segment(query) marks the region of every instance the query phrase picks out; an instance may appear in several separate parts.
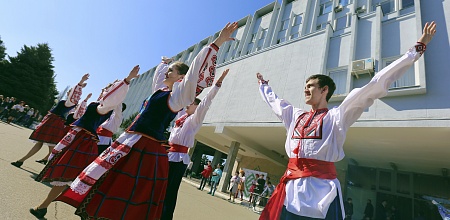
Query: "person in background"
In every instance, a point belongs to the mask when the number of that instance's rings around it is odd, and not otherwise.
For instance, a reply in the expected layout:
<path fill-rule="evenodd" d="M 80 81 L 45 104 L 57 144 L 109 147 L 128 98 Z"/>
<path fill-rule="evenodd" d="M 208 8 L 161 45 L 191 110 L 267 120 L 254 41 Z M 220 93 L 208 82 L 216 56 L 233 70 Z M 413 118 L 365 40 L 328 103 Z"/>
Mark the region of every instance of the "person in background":
<path fill-rule="evenodd" d="M 233 197 L 232 202 L 235 202 L 235 198 L 238 190 L 238 186 L 240 182 L 241 181 L 239 176 L 239 172 L 236 171 L 234 176 L 231 178 L 230 183 L 230 190 L 229 188 L 230 193 L 228 201 L 229 199 L 230 201 Z"/>
<path fill-rule="evenodd" d="M 211 189 L 210 187 L 210 192 L 207 193 L 212 195 L 213 197 L 216 190 L 216 189 L 221 177 L 222 177 L 222 171 L 221 166 L 222 165 L 218 164 L 216 169 L 213 171 L 211 180 L 212 182 Z"/>
<path fill-rule="evenodd" d="M 211 162 L 212 161 L 208 161 L 207 164 L 204 169 L 201 173 L 202 178 L 201 181 L 200 186 L 198 188 L 199 190 L 203 190 L 205 186 L 213 171 L 212 169 Z"/>

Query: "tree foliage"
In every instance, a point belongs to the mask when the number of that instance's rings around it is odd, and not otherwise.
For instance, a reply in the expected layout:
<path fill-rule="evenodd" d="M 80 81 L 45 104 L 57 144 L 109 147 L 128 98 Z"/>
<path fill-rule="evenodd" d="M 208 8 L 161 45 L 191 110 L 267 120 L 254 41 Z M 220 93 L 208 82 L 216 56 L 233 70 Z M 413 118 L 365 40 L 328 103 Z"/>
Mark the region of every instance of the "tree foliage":
<path fill-rule="evenodd" d="M 135 113 L 130 116 L 130 117 L 123 121 L 121 125 L 119 126 L 123 129 L 125 129 L 129 127 L 132 123 L 138 114 L 138 112 Z"/>
<path fill-rule="evenodd" d="M 47 43 L 43 43 L 36 46 L 23 46 L 16 56 L 8 56 L 8 60 L 3 60 L 0 64 L 0 94 L 7 96 L 14 96 L 19 100 L 23 100 L 29 105 L 42 112 L 45 112 L 51 108 L 58 93 L 56 88 L 53 61 L 54 59 L 52 55 L 51 50 Z M 2 47 L 0 42 L 0 56 L 1 58 Z"/>

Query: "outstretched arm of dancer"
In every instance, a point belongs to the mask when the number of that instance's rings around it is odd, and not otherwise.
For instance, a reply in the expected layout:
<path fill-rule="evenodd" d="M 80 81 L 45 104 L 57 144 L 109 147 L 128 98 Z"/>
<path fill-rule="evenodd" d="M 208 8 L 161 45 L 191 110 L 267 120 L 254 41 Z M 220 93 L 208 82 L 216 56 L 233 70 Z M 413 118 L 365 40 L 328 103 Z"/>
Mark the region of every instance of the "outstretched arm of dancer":
<path fill-rule="evenodd" d="M 162 61 L 161 62 L 157 67 L 155 71 L 155 73 L 153 77 L 152 89 L 152 93 L 160 89 L 167 87 L 163 82 L 165 78 L 165 74 L 168 70 L 169 66 L 168 64 L 173 61 L 173 59 L 164 57 L 162 57 Z"/>
<path fill-rule="evenodd" d="M 72 88 L 70 90 L 66 100 L 65 105 L 66 107 L 70 107 L 76 105 L 79 101 L 81 98 L 82 92 L 82 88 L 83 88 L 88 84 L 84 82 L 89 79 L 89 75 L 88 73 L 84 75 L 83 76 L 79 83 Z"/>
<path fill-rule="evenodd" d="M 231 35 L 238 27 L 237 21 L 232 23 L 228 23 L 221 31 L 218 38 L 210 45 L 202 49 L 194 59 L 186 75 L 181 83 L 174 87 L 170 98 L 169 99 L 169 107 L 174 111 L 178 111 L 193 102 L 195 98 L 204 88 L 212 86 L 215 74 L 216 59 L 217 59 L 216 55 L 219 48 L 226 41 L 232 40 Z"/>
<path fill-rule="evenodd" d="M 99 102 L 100 102 L 100 104 L 97 108 L 98 112 L 101 114 L 105 114 L 112 110 L 118 105 L 120 105 L 125 98 L 129 88 L 129 84 L 132 79 L 138 77 L 140 68 L 137 64 L 130 72 L 128 76 L 123 80 L 118 81 L 116 82 L 103 93 L 102 97 Z"/>
<path fill-rule="evenodd" d="M 259 86 L 259 91 L 264 102 L 266 102 L 271 108 L 275 114 L 283 123 L 286 129 L 289 129 L 291 123 L 294 119 L 294 113 L 298 111 L 302 111 L 301 109 L 295 108 L 287 101 L 283 99 L 278 97 L 272 90 L 270 86 L 268 84 L 269 80 L 264 80 L 264 79 L 262 75 L 263 74 L 257 73 L 257 77 L 260 87 Z"/>
<path fill-rule="evenodd" d="M 74 113 L 73 118 L 75 119 L 79 119 L 84 114 L 86 110 L 87 102 L 92 95 L 92 93 L 89 93 L 86 98 L 85 98 L 81 104 L 79 104 Z"/>
<path fill-rule="evenodd" d="M 361 88 L 353 89 L 348 96 L 347 96 L 339 107 L 339 114 L 340 120 L 338 120 L 338 124 L 342 129 L 347 130 L 361 115 L 364 110 L 365 109 L 372 105 L 375 99 L 381 98 L 387 95 L 390 85 L 401 77 L 420 57 L 426 51 L 426 46 L 431 40 L 436 32 L 436 25 L 434 21 L 430 23 L 426 23 L 423 29 L 423 35 L 419 38 L 418 42 L 401 57 L 377 73 L 368 84 Z"/>
<path fill-rule="evenodd" d="M 215 86 L 212 87 L 206 96 L 202 99 L 200 103 L 196 109 L 194 115 L 193 113 L 191 121 L 195 123 L 195 128 L 200 128 L 208 110 L 211 105 L 212 101 L 215 97 L 222 85 L 222 83 L 229 71 L 229 69 L 226 69 L 222 74 L 220 78 L 216 82 Z"/>

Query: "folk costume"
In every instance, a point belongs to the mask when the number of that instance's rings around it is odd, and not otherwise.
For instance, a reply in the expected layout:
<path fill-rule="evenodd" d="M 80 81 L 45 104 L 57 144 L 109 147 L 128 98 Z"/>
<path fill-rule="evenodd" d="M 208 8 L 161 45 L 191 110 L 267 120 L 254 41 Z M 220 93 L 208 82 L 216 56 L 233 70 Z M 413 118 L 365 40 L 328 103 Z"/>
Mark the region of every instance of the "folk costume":
<path fill-rule="evenodd" d="M 376 74 L 368 84 L 363 87 L 352 90 L 339 106 L 331 109 L 322 109 L 307 111 L 293 107 L 290 103 L 280 98 L 274 93 L 266 81 L 262 81 L 259 88 L 261 96 L 283 123 L 287 131 L 287 138 L 285 144 L 286 152 L 290 159 L 285 173 L 263 212 L 260 217 L 261 220 L 288 219 L 302 219 L 301 216 L 314 218 L 343 219 L 345 215 L 340 184 L 336 176 L 336 170 L 334 164 L 344 158 L 343 146 L 348 128 L 359 118 L 364 110 L 373 104 L 374 100 L 386 96 L 390 85 L 404 74 L 425 51 L 425 44 L 418 43 L 415 47 L 411 48 L 406 54 Z"/>
<path fill-rule="evenodd" d="M 55 107 L 51 109 L 41 122 L 36 126 L 36 128 L 28 138 L 36 142 L 42 142 L 48 145 L 53 146 L 57 144 L 66 134 L 64 129 L 65 127 L 64 123 L 68 112 L 74 108 L 80 99 L 82 94 L 82 86 L 78 84 L 70 90 L 67 100 L 63 100 L 59 101 Z"/>
<path fill-rule="evenodd" d="M 174 210 L 176 205 L 178 191 L 183 176 L 190 161 L 190 158 L 188 154 L 188 149 L 194 147 L 195 136 L 201 127 L 207 112 L 214 98 L 221 87 L 221 83 L 216 83 L 202 100 L 193 114 L 189 115 L 187 113 L 182 116 L 176 121 L 169 138 L 169 143 L 170 147 L 168 151 L 169 163 L 169 171 L 167 191 L 164 201 L 164 206 L 162 219 L 172 219 Z"/>
<path fill-rule="evenodd" d="M 97 143 L 98 139 L 96 131 L 99 125 L 108 119 L 112 115 L 113 111 L 121 111 L 121 104 L 128 90 L 128 83 L 124 80 L 117 82 L 106 91 L 107 94 L 98 102 L 93 102 L 89 104 L 84 114 L 77 120 L 71 124 L 72 128 L 56 146 L 49 157 L 49 161 L 46 166 L 36 178 L 36 181 L 49 182 L 51 185 L 58 186 L 70 185 L 82 170 L 94 160 L 98 155 Z"/>
<path fill-rule="evenodd" d="M 115 110 L 112 114 L 109 119 L 99 126 L 97 130 L 97 134 L 99 139 L 98 146 L 98 155 L 99 155 L 107 148 L 112 145 L 112 137 L 115 132 L 117 132 L 122 122 L 123 117 L 122 113 L 122 109 L 117 109 L 117 111 Z"/>
<path fill-rule="evenodd" d="M 67 134 L 71 129 L 71 124 L 77 120 L 85 113 L 87 105 L 87 100 L 83 100 L 83 102 L 82 102 L 75 107 L 75 108 L 70 111 L 66 118 L 66 120 L 64 124 L 65 126 L 65 133 Z"/>
<path fill-rule="evenodd" d="M 197 93 L 201 92 L 203 88 L 211 86 L 214 79 L 216 58 L 218 47 L 212 44 L 201 50 L 192 63 L 183 81 L 174 87 L 173 91 L 159 90 L 152 94 L 145 102 L 140 112 L 128 129 L 108 148 L 83 171 L 71 185 L 57 200 L 65 202 L 77 208 L 76 214 L 84 218 L 125 219 L 159 219 L 161 215 L 167 186 L 168 170 L 168 159 L 166 149 L 160 144 L 165 141 L 164 131 L 179 110 L 193 102 Z"/>

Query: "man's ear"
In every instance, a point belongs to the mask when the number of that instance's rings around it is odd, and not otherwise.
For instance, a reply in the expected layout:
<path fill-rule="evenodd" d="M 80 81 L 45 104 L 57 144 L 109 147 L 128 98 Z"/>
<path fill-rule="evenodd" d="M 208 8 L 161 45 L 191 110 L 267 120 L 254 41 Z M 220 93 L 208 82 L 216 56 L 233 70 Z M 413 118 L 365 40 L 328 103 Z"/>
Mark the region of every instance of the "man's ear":
<path fill-rule="evenodd" d="M 328 92 L 328 86 L 324 86 L 322 89 L 321 93 Z"/>

